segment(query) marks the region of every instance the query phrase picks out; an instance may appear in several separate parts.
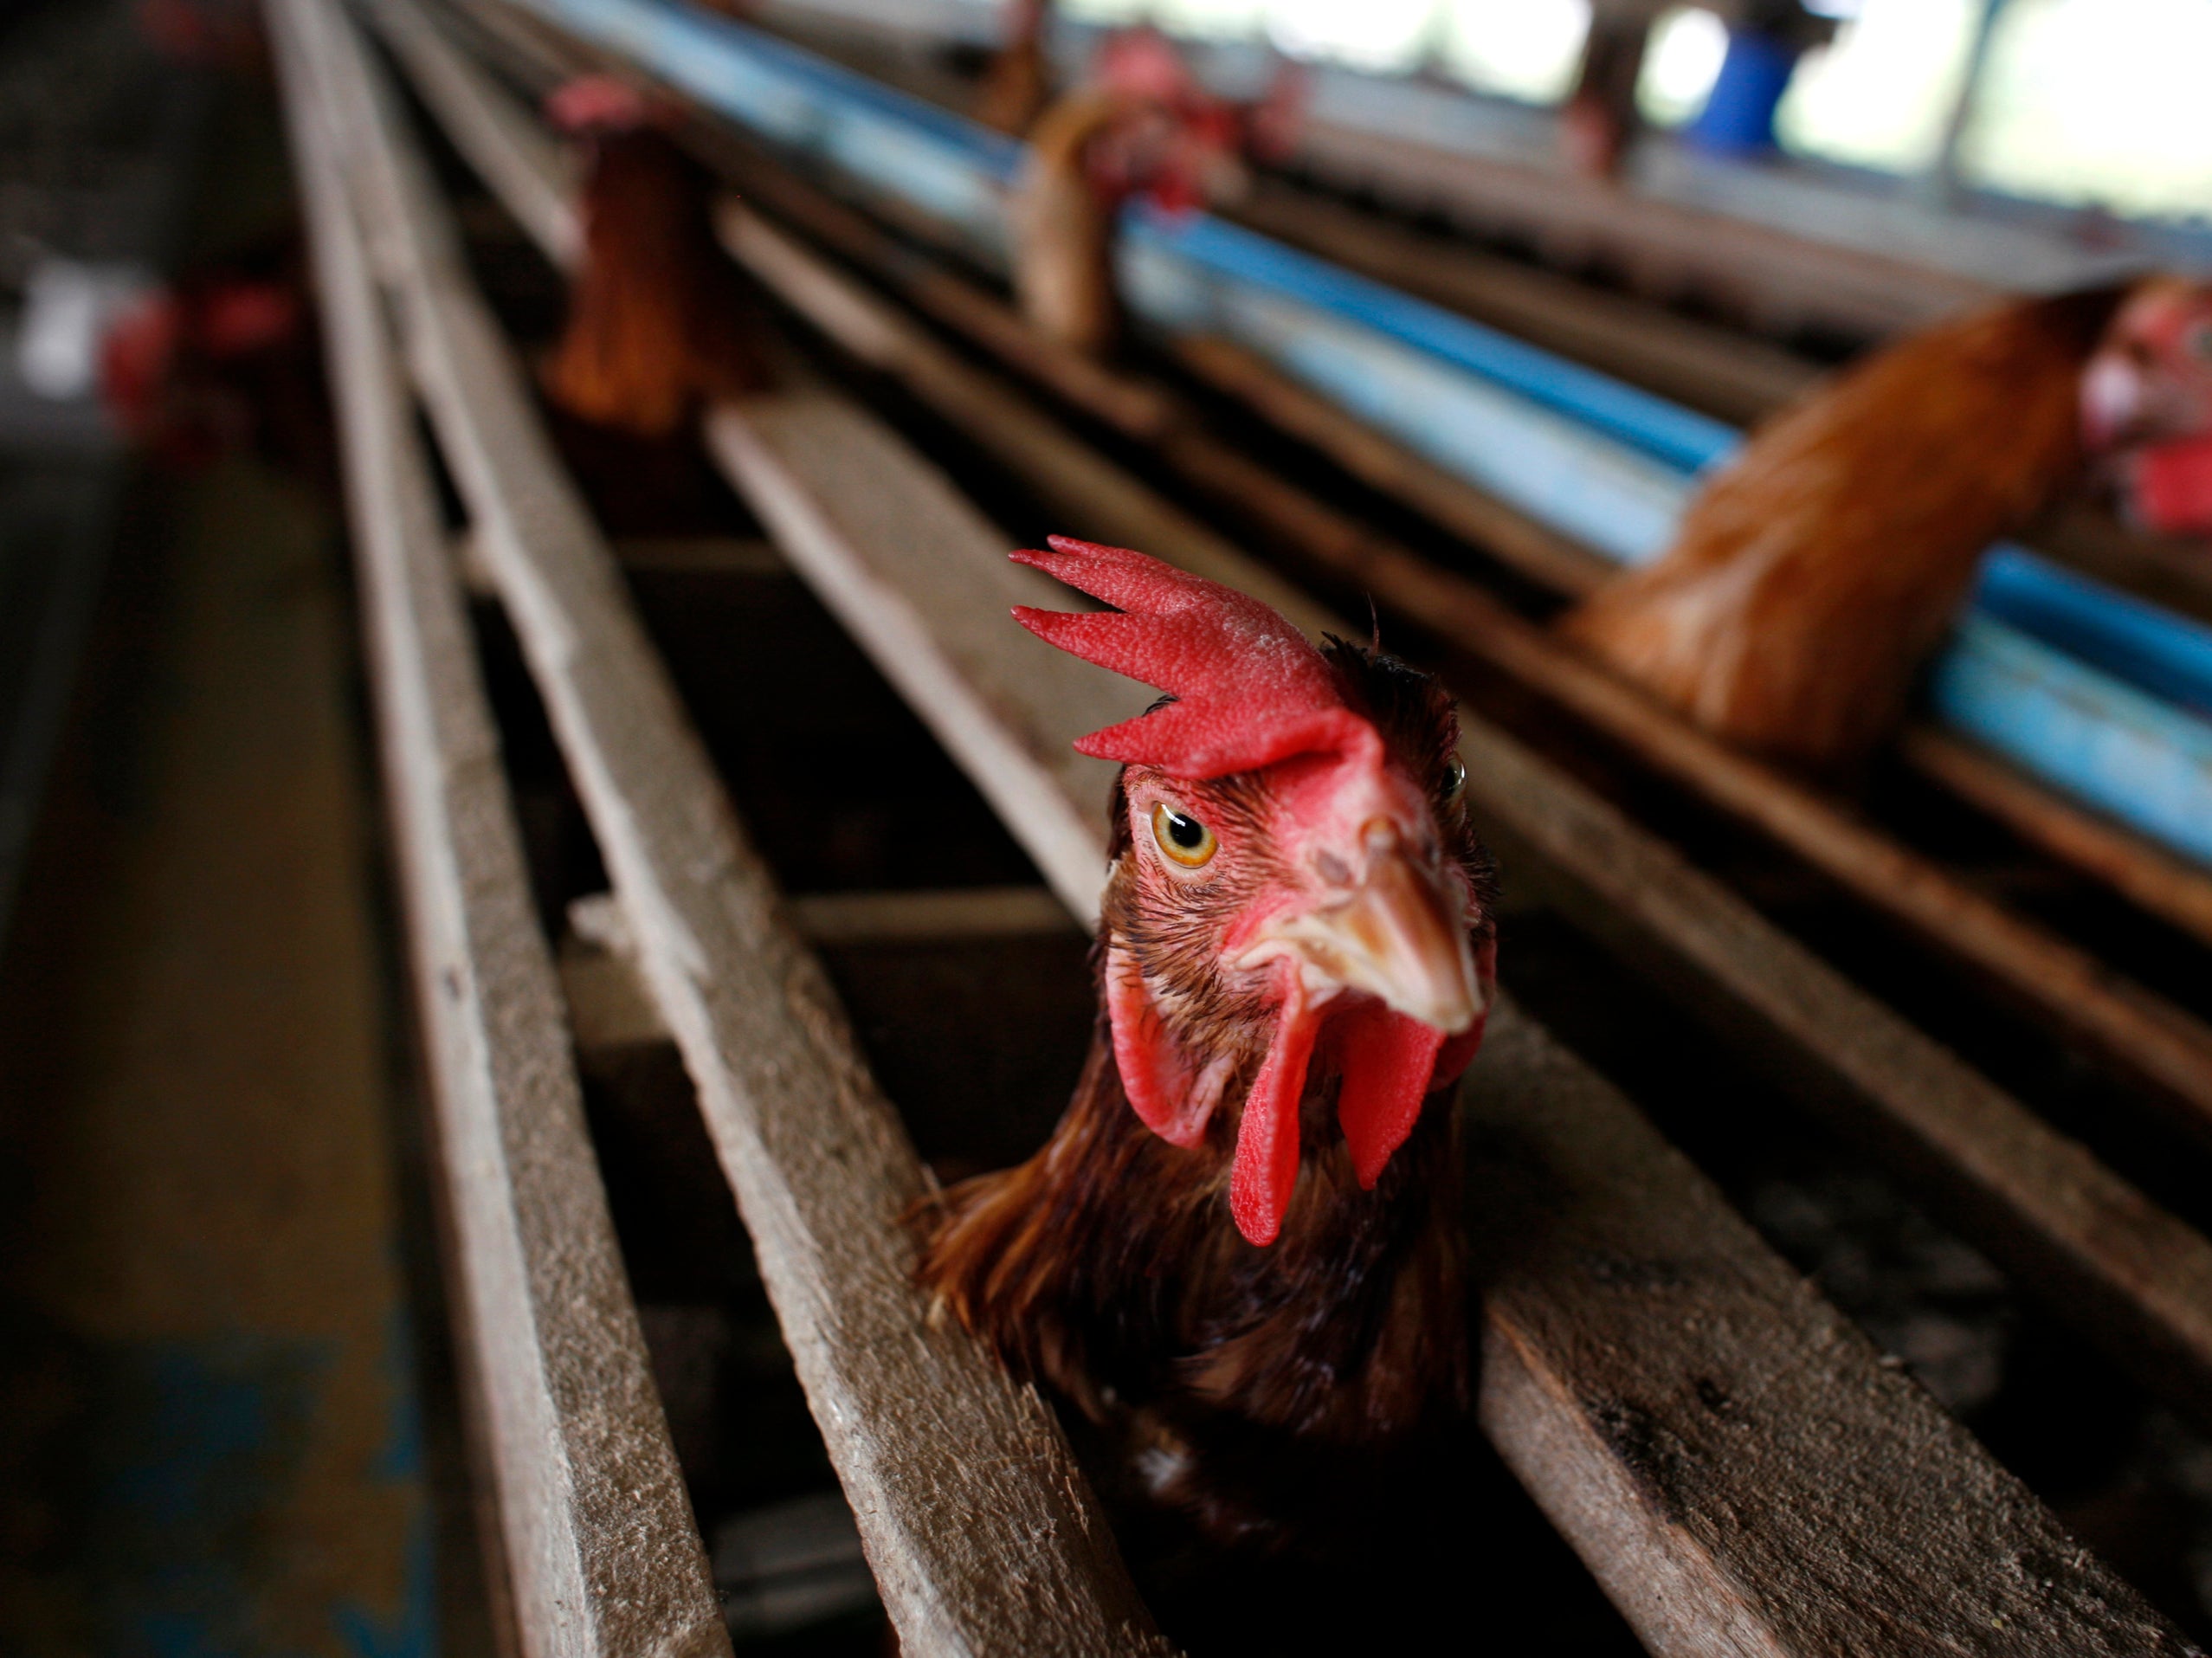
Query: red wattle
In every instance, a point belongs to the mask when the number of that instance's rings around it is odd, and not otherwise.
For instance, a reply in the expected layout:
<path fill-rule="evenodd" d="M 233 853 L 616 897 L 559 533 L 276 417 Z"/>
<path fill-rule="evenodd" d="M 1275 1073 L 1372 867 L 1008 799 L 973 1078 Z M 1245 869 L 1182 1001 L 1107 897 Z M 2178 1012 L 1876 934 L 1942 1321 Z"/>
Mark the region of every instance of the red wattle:
<path fill-rule="evenodd" d="M 1428 1092 L 1445 1034 L 1435 1027 L 1391 1010 L 1379 1000 L 1363 998 L 1331 1020 L 1329 1036 L 1342 1070 L 1338 1115 L 1361 1188 L 1371 1190 L 1390 1156 L 1409 1137 Z"/>
<path fill-rule="evenodd" d="M 1270 1245 L 1278 1235 L 1295 1187 L 1299 1153 L 1299 1106 L 1319 1023 L 1307 1006 L 1298 966 L 1287 961 L 1280 969 L 1286 989 L 1276 1028 L 1267 1055 L 1244 1103 L 1232 1174 L 1230 1197 L 1231 1213 L 1242 1236 L 1256 1246 Z"/>
<path fill-rule="evenodd" d="M 1195 1078 L 1154 1007 L 1135 958 L 1118 942 L 1109 944 L 1105 978 L 1109 1023 L 1117 1067 L 1132 1107 L 1151 1130 L 1175 1145 L 1188 1148 L 1198 1144 L 1221 1092 L 1222 1075 Z"/>
<path fill-rule="evenodd" d="M 2144 450 L 2129 465 L 2130 498 L 2127 504 L 2131 516 L 2148 529 L 2168 534 L 2202 534 L 2212 532 L 2212 436 L 2181 440 Z"/>

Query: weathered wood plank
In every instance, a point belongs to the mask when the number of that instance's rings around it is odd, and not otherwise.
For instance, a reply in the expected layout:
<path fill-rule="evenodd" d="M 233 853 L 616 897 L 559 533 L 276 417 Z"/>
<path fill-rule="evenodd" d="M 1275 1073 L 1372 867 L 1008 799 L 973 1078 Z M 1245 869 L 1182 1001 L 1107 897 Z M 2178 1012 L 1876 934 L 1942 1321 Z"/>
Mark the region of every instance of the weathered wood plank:
<path fill-rule="evenodd" d="M 523 1655 L 727 1654 L 730 1644 L 657 1397 L 589 1137 L 553 971 L 537 921 L 499 751 L 421 444 L 288 14 L 273 5 L 285 96 L 312 239 L 342 442 L 377 718 L 434 1110 L 467 1373 L 478 1396 L 471 1413 L 496 1490 L 494 1581 Z"/>
<path fill-rule="evenodd" d="M 2040 788 L 2002 759 L 1923 721 L 1908 726 L 1899 739 L 1899 752 L 1908 765 L 2066 862 L 2103 881 L 2145 911 L 2212 945 L 2212 875 L 2176 857 L 2157 844 Z"/>
<path fill-rule="evenodd" d="M 2195 1650 L 2113 1578 L 1955 1423 L 1768 1249 L 1703 1180 L 1604 1084 L 1507 1005 L 1464 1093 L 1474 1172 L 1468 1211 L 1486 1306 L 1480 1410 L 1491 1437 L 1654 1652 L 1692 1658 L 1981 1654 L 2011 1658 Z M 1585 1287 L 1570 1302 L 1556 1287 L 1571 1275 Z"/>
<path fill-rule="evenodd" d="M 505 105 L 472 97 L 464 79 L 472 72 L 452 52 L 427 18 L 414 6 L 368 0 L 369 11 L 427 103 L 434 103 L 452 142 L 478 171 L 533 241 L 559 266 L 571 267 L 583 253 L 583 232 L 571 158 L 550 132 L 535 121 L 520 119 Z"/>
<path fill-rule="evenodd" d="M 2072 1651 L 2086 1641 L 2122 1650 L 2183 1650 L 2131 1596 L 2064 1539 L 2047 1514 L 1911 1385 L 1881 1371 L 1870 1350 L 1790 1274 L 1625 1104 L 1507 1009 L 1469 1094 L 1480 1194 L 1515 1185 L 1536 1226 L 1476 1227 L 1492 1256 L 1482 1415 L 1494 1436 L 1658 1651 L 1829 1652 L 1870 1649 L 1831 1639 L 1880 1624 L 1839 1599 L 1863 1584 L 1786 1565 L 1793 1548 L 1823 1563 L 1855 1559 L 1895 1591 L 1888 1617 L 1970 1632 L 1953 1650 Z M 881 469 L 887 437 L 867 416 L 812 391 L 731 405 L 713 417 L 718 444 L 743 446 L 740 479 L 769 522 L 797 527 L 785 540 L 836 541 L 833 558 L 793 550 L 802 571 L 830 563 L 855 567 L 924 625 L 964 614 L 964 599 L 943 581 L 951 555 L 996 568 L 1003 546 L 984 525 L 964 551 L 940 544 L 919 558 L 900 545 L 900 513 L 854 502 L 849 480 L 863 470 L 895 489 L 905 474 Z M 1714 1457 L 1693 1496 L 1653 1489 L 1636 1440 L 1619 1429 L 1625 1411 L 1649 1444 L 1704 1446 L 1696 1412 L 1712 1413 L 1709 1396 L 1759 1400 L 1780 1377 L 1807 1376 L 1816 1400 L 1757 1417 L 1778 1458 L 1798 1470 L 1788 1496 L 1820 1482 L 1826 1539 L 1796 1536 L 1790 1506 L 1734 1491 L 1732 1457 Z M 1002 647 L 963 658 L 979 688 L 1004 687 L 985 704 L 1027 729 L 998 746 L 1019 755 L 1127 712 L 1126 694 L 1093 676 L 1090 707 L 1034 705 L 1020 694 L 1027 666 Z M 1327 618 L 1223 548 L 1198 564 L 1254 589 L 1312 626 Z M 2018 1558 L 2049 1553 L 2087 1571 L 2039 1606 L 2016 1586 Z M 848 293 L 829 306 L 880 351 L 897 326 Z M 1634 1245 L 1593 1255 L 1593 1236 L 1620 1247 L 1643 1212 L 1657 1217 Z M 1755 1544 L 1729 1518 L 1756 1507 L 1770 1524 Z M 1997 1637 L 1972 1635 L 1992 1613 L 2022 1620 Z M 1104 826 L 1095 814 L 1078 831 L 1101 862 Z M 1840 1440 L 1854 1465 L 1839 1480 L 1825 1453 Z M 903 636 L 886 635 L 874 645 L 888 672 Z M 1892 1464 L 1886 1448 L 1901 1439 L 1919 1462 Z M 1064 834 L 1068 815 L 1056 813 L 1039 835 Z M 1546 1176 L 1535 1188 L 1520 1187 L 1533 1162 Z M 1021 637 L 1002 625 L 977 644 Z M 1963 1506 L 1928 1496 L 1930 1491 L 1967 1493 Z"/>
<path fill-rule="evenodd" d="M 899 1215 L 927 1185 L 895 1113 L 872 1081 L 818 964 L 791 932 L 766 868 L 748 843 L 629 603 L 609 552 L 554 458 L 520 371 L 461 265 L 451 226 L 363 44 L 330 0 L 273 0 L 297 40 L 339 140 L 339 162 L 400 324 L 410 368 L 492 565 L 627 915 L 648 982 L 681 1050 L 816 1421 L 853 1506 L 887 1609 L 909 1654 L 1119 1653 L 1161 1646 L 1050 1412 L 969 1339 L 931 1326 L 912 1277 L 916 1247 Z"/>

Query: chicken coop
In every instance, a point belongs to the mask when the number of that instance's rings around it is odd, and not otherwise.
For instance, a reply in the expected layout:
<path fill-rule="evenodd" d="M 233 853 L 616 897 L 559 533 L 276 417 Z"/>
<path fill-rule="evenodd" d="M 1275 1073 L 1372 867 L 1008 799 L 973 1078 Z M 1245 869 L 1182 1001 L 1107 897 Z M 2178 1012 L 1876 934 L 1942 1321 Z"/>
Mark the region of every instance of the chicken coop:
<path fill-rule="evenodd" d="M 1776 120 L 1817 133 L 1823 105 L 1783 88 L 1809 53 L 1847 66 L 1854 6 L 1592 4 L 1567 51 L 1532 4 L 1448 75 L 1256 46 L 1207 11 L 1174 46 L 1112 9 L 926 0 L 261 0 L 332 405 L 459 1409 L 493 1645 L 518 1654 L 1541 1652 L 1782 1655 L 2198 1653 L 2212 1612 L 2212 569 L 2189 518 L 2212 409 L 2212 230 L 2009 197 L 1994 77 L 2031 58 L 2042 0 L 1972 7 L 1912 187 L 1875 192 L 1838 162 L 1767 162 Z M 1441 797 L 1481 838 L 1456 946 L 1471 1010 L 1435 1017 L 1403 1114 L 1346 1203 L 1437 1145 L 1449 1320 L 1467 1319 L 1465 1397 L 1411 1460 L 1273 1420 L 1216 1442 L 1147 1415 L 1121 1445 L 1122 1374 L 1025 1309 L 995 1341 L 931 1281 L 930 1217 L 1047 1144 L 1073 1090 L 1119 1070 L 1117 1121 L 1200 1138 L 1139 1086 L 1121 869 L 1145 820 L 1177 864 L 1212 855 L 1212 830 L 1129 792 L 1149 760 L 1096 739 L 1197 708 L 1201 688 L 1067 641 L 1140 616 L 1152 590 L 1080 584 L 1062 537 L 1150 554 L 1164 605 L 1249 604 L 1222 655 L 1298 650 L 1249 616 L 1434 676 Z M 1692 691 L 1655 694 L 1577 625 L 1706 536 L 1781 565 L 1806 500 L 1894 583 L 1805 627 L 1797 676 L 1848 734 L 1825 748 L 1727 728 L 1714 633 L 1676 650 Z M 1269 1493 L 1217 1554 L 1130 1513 L 1216 1454 Z M 1220 1133 L 1209 1213 L 1242 1262 L 1284 1223 Z M 626 349 L 687 365 L 664 407 L 622 428 Z M 1093 219 L 1052 195 L 1056 144 L 1119 170 Z M 1704 30 L 1715 31 L 1703 110 L 1657 130 Z M 632 283 L 652 347 L 577 331 Z M 1306 1135 L 1358 1132 L 1348 1069 Z M 1131 1304 L 1173 1298 L 1179 1260 L 1131 1271 Z M 1322 1261 L 1297 1293 L 1325 1304 L 1366 1269 Z M 1298 1176 L 1300 1068 L 1290 1081 L 1287 1181 Z M 1719 615 L 1752 577 L 1670 612 Z M 1760 623 L 1765 674 L 1797 615 Z M 1091 1239 L 1065 1202 L 1035 1224 Z M 1432 1058 L 1467 1033 L 1464 1080 Z"/>

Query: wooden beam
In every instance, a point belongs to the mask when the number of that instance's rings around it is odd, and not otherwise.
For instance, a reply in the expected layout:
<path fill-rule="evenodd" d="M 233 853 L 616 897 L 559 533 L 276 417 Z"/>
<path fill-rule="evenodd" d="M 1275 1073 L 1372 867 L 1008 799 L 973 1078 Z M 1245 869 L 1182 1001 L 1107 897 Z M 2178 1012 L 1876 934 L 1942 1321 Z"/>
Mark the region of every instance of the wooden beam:
<path fill-rule="evenodd" d="M 377 715 L 432 1103 L 465 1373 L 475 1396 L 469 1416 L 495 1489 L 493 1580 L 519 1651 L 531 1658 L 653 1652 L 707 1658 L 731 1648 L 660 1403 L 586 1127 L 554 973 L 536 920 L 520 841 L 430 476 L 303 55 L 295 12 L 279 3 L 268 8 L 312 244 L 344 459 Z"/>
<path fill-rule="evenodd" d="M 1906 764 L 2064 862 L 2102 880 L 2140 908 L 2212 945 L 2212 874 L 2173 855 L 2163 847 L 2041 789 L 2005 761 L 1925 722 L 1913 722 L 1899 739 L 1899 751 Z"/>
<path fill-rule="evenodd" d="M 1475 1223 L 1486 1261 L 1482 1422 L 1656 1651 L 1803 1653 L 1880 1649 L 1861 1638 L 1877 1629 L 2006 1630 L 2019 1651 L 2181 1650 L 2140 1601 L 2068 1542 L 2033 1499 L 1811 1294 L 1628 1105 L 1506 1005 L 1469 1087 L 1478 1210 L 1511 1186 L 1527 1224 Z M 975 631 L 957 571 L 1005 570 L 1003 539 L 980 520 L 918 558 L 907 545 L 907 488 L 943 489 L 919 463 L 889 468 L 897 440 L 852 404 L 810 389 L 726 405 L 712 416 L 710 439 L 798 567 L 840 610 L 895 606 L 903 625 L 861 636 L 893 681 L 938 686 L 940 661 L 956 656 L 966 677 L 958 700 L 923 713 L 979 708 L 1009 729 L 997 744 L 971 747 L 970 768 L 1038 752 L 1129 711 L 1128 692 L 1095 674 L 1066 698 L 1033 699 L 1022 635 L 1003 623 Z M 1031 476 L 1119 486 L 1145 526 L 1173 532 L 1165 552 L 1277 604 L 1310 629 L 1331 619 L 1118 474 L 1070 450 Z M 845 283 L 816 296 L 809 313 L 842 319 L 842 339 L 911 368 L 920 350 L 896 315 Z M 1070 836 L 1067 861 L 1103 866 L 1104 815 L 1071 795 L 1065 810 L 1038 814 L 1033 837 Z M 1047 418 L 983 381 L 968 385 L 967 412 L 1015 417 L 1042 443 L 1065 445 Z M 1738 1460 L 1704 1420 L 1733 1410 L 1766 1455 Z M 1531 755 L 1480 727 L 1474 760 L 1493 741 L 1546 792 L 1561 786 Z M 2027 1582 L 2014 1564 L 2023 1552 L 2084 1573 Z M 1667 1461 L 1674 1446 L 1689 1448 L 1700 1484 L 1692 1492 Z M 1765 1408 L 1781 1377 L 1802 1378 L 1806 1391 Z M 1002 797 L 1038 812 L 1026 779 Z M 799 270 L 796 248 L 755 267 Z M 1760 1493 L 1738 1487 L 1738 1473 L 1777 1482 Z M 850 487 L 863 474 L 888 501 Z M 1757 1539 L 1735 1517 L 1757 1514 Z"/>
<path fill-rule="evenodd" d="M 848 947 L 948 944 L 1043 935 L 1064 935 L 1080 930 L 1067 907 L 1048 888 L 1039 886 L 806 894 L 786 900 L 787 914 L 799 934 L 812 944 Z M 643 976 L 621 905 L 609 893 L 574 900 L 569 907 L 569 929 L 558 951 L 558 971 L 577 1047 L 588 1064 L 597 1056 L 669 1043 L 674 1039 Z"/>
<path fill-rule="evenodd" d="M 909 1654 L 1104 1654 L 1164 1649 L 1054 1420 L 1033 1390 L 1016 1386 L 984 1350 L 956 1331 L 932 1327 L 913 1276 L 917 1245 L 900 1217 L 928 1184 L 894 1111 L 871 1079 L 819 965 L 784 920 L 770 874 L 745 837 L 629 600 L 609 552 L 553 454 L 519 366 L 468 279 L 448 216 L 364 46 L 332 0 L 271 0 L 299 47 L 407 346 L 407 358 L 464 503 L 474 519 L 622 903 L 655 999 L 675 1035 L 816 1422 L 853 1507 L 888 1612 Z"/>
<path fill-rule="evenodd" d="M 2103 1649 L 2180 1655 L 2196 1650 L 2100 1569 L 2074 1575 L 2091 1558 L 1965 1431 L 1765 1246 L 1705 1180 L 1613 1091 L 1506 1003 L 1464 1093 L 1474 1171 L 1467 1211 L 1485 1306 L 1480 1411 L 1492 1439 L 1653 1652 L 1674 1655 L 1977 1654 L 2060 1658 Z M 1570 1302 L 1556 1287 L 1570 1276 L 1586 1286 Z"/>

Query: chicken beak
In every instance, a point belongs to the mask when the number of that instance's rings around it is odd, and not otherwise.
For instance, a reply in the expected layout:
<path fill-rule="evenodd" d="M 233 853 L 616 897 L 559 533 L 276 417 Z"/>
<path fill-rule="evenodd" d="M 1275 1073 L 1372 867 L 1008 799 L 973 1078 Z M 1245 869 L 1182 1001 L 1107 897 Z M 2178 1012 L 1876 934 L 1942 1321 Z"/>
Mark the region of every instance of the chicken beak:
<path fill-rule="evenodd" d="M 1451 1035 L 1466 1031 L 1486 1011 L 1486 998 L 1476 969 L 1461 902 L 1445 881 L 1406 854 L 1395 829 L 1378 819 L 1364 831 L 1367 855 L 1364 875 L 1345 896 L 1280 920 L 1271 931 L 1307 965 L 1338 985 L 1373 995 L 1394 1010 Z"/>

